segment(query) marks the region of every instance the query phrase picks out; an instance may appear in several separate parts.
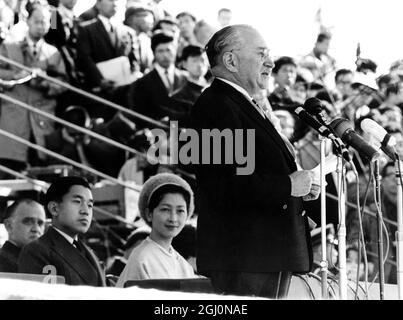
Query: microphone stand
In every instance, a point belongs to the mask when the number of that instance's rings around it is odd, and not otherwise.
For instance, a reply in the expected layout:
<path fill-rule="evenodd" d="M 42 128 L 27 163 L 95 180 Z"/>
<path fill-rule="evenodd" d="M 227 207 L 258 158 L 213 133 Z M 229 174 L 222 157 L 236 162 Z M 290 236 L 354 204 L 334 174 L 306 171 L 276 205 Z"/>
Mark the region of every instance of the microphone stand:
<path fill-rule="evenodd" d="M 397 191 L 397 218 L 398 228 L 395 234 L 396 238 L 397 248 L 397 272 L 398 294 L 398 299 L 403 301 L 403 255 L 402 251 L 403 247 L 403 202 L 402 189 L 401 178 L 402 178 L 400 165 L 401 163 L 398 157 L 395 162 L 396 175 Z"/>
<path fill-rule="evenodd" d="M 385 279 L 384 274 L 383 251 L 383 238 L 382 219 L 381 202 L 381 198 L 380 179 L 381 181 L 379 160 L 375 160 L 374 164 L 375 176 L 375 194 L 376 198 L 375 200 L 377 204 L 377 222 L 378 242 L 379 274 L 380 296 L 380 300 L 384 300 L 384 289 Z"/>
<path fill-rule="evenodd" d="M 327 249 L 326 224 L 326 190 L 325 167 L 325 156 L 326 142 L 326 138 L 320 135 L 319 134 L 320 144 L 320 175 L 321 197 L 321 241 L 322 261 L 320 262 L 321 270 L 322 299 L 328 299 L 328 287 L 327 280 L 328 272 Z"/>
<path fill-rule="evenodd" d="M 345 190 L 346 184 L 345 167 L 343 159 L 339 155 L 337 166 L 338 190 L 338 208 L 340 221 L 339 224 L 338 236 L 339 256 L 339 292 L 341 300 L 347 300 L 347 274 L 346 251 L 346 199 Z"/>

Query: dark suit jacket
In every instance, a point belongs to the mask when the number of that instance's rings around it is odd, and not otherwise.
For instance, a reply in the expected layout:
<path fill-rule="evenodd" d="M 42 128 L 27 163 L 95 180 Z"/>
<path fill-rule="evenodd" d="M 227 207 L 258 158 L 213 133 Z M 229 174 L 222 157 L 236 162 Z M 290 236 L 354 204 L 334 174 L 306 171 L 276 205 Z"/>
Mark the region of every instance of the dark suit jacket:
<path fill-rule="evenodd" d="M 58 11 L 56 11 L 56 29 L 51 28 L 44 38 L 46 42 L 56 47 L 60 53 L 63 59 L 69 79 L 71 84 L 75 85 L 79 85 L 81 79 L 77 73 L 76 67 L 77 53 L 78 31 L 79 23 L 77 18 L 73 22 L 73 26 L 70 30 L 70 35 L 67 34 L 62 21 L 62 17 Z"/>
<path fill-rule="evenodd" d="M 312 256 L 307 217 L 302 215 L 303 209 L 303 199 L 291 197 L 291 183 L 289 175 L 297 170 L 295 161 L 279 134 L 270 122 L 262 117 L 252 104 L 240 93 L 229 85 L 219 80 L 215 79 L 210 87 L 205 90 L 194 105 L 191 116 L 192 127 L 196 129 L 201 137 L 201 129 L 243 129 L 246 137 L 246 129 L 255 129 L 255 171 L 250 175 L 236 175 L 236 165 L 195 165 L 199 199 L 199 212 L 197 234 L 197 268 L 202 274 L 209 275 L 210 271 L 263 272 L 294 271 L 305 272 L 310 270 L 312 263 Z M 236 146 L 243 145 L 243 154 L 246 154 L 246 138 Z M 210 147 L 210 155 L 214 149 Z M 200 159 L 202 154 L 200 149 Z"/>
<path fill-rule="evenodd" d="M 115 46 L 111 42 L 109 35 L 104 26 L 101 20 L 97 18 L 93 20 L 85 22 L 80 25 L 78 39 L 78 57 L 77 66 L 84 74 L 87 84 L 90 88 L 98 86 L 103 78 L 96 65 L 98 63 L 122 56 L 124 55 L 125 45 L 123 38 L 134 32 L 129 28 L 123 25 L 116 28 L 117 36 L 117 42 Z"/>
<path fill-rule="evenodd" d="M 19 255 L 22 249 L 16 246 L 12 243 L 8 241 L 6 241 L 3 246 L 0 250 L 0 272 L 15 273 L 17 273 L 18 269 L 18 268 L 17 264 Z"/>
<path fill-rule="evenodd" d="M 105 281 L 104 274 L 101 269 L 98 260 L 89 248 L 85 246 L 87 258 L 85 257 L 58 232 L 51 226 L 43 236 L 25 246 L 22 251 L 18 263 L 18 272 L 22 273 L 37 274 L 43 274 L 43 268 L 48 265 L 56 268 L 57 275 L 63 276 L 67 285 L 75 285 L 105 286 Z"/>
<path fill-rule="evenodd" d="M 152 118 L 158 120 L 166 116 L 170 116 L 171 106 L 171 100 L 168 94 L 168 92 L 163 82 L 156 69 L 154 69 L 132 84 L 129 90 L 128 107 L 137 112 Z M 174 91 L 183 86 L 186 82 L 186 78 L 185 73 L 178 69 L 175 69 L 175 72 L 173 88 Z M 140 120 L 135 120 L 136 124 L 140 124 Z"/>

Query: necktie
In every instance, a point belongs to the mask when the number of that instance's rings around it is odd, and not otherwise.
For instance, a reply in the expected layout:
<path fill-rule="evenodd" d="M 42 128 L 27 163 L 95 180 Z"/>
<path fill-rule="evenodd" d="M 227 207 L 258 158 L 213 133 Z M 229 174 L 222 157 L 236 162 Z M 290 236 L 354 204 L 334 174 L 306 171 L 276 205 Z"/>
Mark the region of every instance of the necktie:
<path fill-rule="evenodd" d="M 169 77 L 168 70 L 169 69 L 165 69 L 165 75 L 168 86 L 167 88 L 170 95 L 172 93 L 173 89 L 173 87 Z"/>
<path fill-rule="evenodd" d="M 271 110 L 270 110 L 264 105 L 260 106 L 253 98 L 252 101 L 266 118 L 271 122 L 276 129 L 276 131 L 277 131 L 284 142 L 287 148 L 294 158 L 296 157 L 295 151 L 293 146 L 286 136 L 283 135 L 279 129 L 282 129 L 280 128 L 276 128 L 276 125 L 275 120 L 272 114 Z"/>
<path fill-rule="evenodd" d="M 73 243 L 74 245 L 83 256 L 86 256 L 86 251 L 84 247 L 81 242 L 80 242 L 76 240 L 74 240 Z"/>
<path fill-rule="evenodd" d="M 117 46 L 116 45 L 116 33 L 114 28 L 111 23 L 110 25 L 109 36 L 113 47 Z"/>

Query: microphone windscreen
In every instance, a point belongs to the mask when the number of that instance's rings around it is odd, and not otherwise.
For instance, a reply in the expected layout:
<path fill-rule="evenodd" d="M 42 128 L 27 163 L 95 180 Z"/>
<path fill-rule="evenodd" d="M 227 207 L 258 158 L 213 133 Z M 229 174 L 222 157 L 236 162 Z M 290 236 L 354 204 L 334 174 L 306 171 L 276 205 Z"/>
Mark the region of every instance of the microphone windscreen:
<path fill-rule="evenodd" d="M 313 115 L 315 115 L 321 112 L 324 108 L 321 101 L 317 98 L 313 97 L 308 99 L 307 99 L 304 104 L 304 109 L 309 113 Z"/>
<path fill-rule="evenodd" d="M 368 119 L 364 119 L 361 123 L 361 129 L 365 132 L 370 134 L 371 135 L 375 138 L 377 142 L 382 143 L 387 135 L 388 135 L 387 131 L 380 125 L 378 123 L 371 119 L 367 118 Z M 392 135 L 387 143 L 391 146 L 392 146 L 396 145 L 396 141 L 394 137 Z"/>

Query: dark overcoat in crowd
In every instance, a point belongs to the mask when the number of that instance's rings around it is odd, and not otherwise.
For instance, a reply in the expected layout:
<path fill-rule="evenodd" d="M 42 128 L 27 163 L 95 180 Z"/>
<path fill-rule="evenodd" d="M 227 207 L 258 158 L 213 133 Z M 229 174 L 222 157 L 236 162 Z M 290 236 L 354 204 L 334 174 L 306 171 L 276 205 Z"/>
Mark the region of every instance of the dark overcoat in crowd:
<path fill-rule="evenodd" d="M 0 272 L 12 273 L 16 273 L 18 270 L 18 264 L 17 266 L 18 259 L 21 249 L 9 241 L 6 241 L 3 246 L 0 250 Z"/>
<path fill-rule="evenodd" d="M 129 108 L 144 115 L 158 120 L 166 116 L 170 117 L 171 107 L 171 100 L 168 91 L 163 82 L 156 69 L 154 69 L 132 84 L 129 90 L 128 103 Z M 174 91 L 182 87 L 186 82 L 186 73 L 178 69 L 175 69 L 174 76 L 173 91 Z M 139 121 L 135 122 L 139 124 Z"/>

